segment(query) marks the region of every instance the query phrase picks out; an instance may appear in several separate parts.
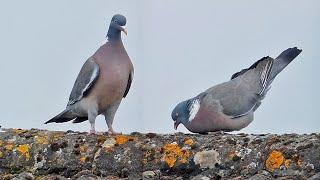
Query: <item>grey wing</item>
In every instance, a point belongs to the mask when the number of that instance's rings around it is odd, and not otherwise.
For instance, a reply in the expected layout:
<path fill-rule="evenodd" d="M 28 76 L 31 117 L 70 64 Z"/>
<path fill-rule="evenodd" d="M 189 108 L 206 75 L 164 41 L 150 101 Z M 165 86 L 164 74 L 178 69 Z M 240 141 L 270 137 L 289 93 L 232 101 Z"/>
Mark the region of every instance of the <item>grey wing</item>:
<path fill-rule="evenodd" d="M 129 75 L 127 84 L 125 92 L 123 96 L 125 98 L 127 95 L 130 89 L 132 82 L 134 73 L 132 70 Z"/>
<path fill-rule="evenodd" d="M 233 74 L 232 80 L 229 81 L 216 86 L 208 90 L 212 93 L 214 98 L 218 100 L 223 108 L 223 113 L 230 116 L 234 118 L 240 117 L 246 115 L 252 111 L 256 110 L 264 96 L 268 88 L 267 85 L 268 78 L 272 69 L 273 59 L 269 57 L 267 57 L 258 61 L 251 66 L 247 69 L 242 70 L 234 75 Z"/>
<path fill-rule="evenodd" d="M 67 106 L 69 106 L 79 101 L 85 96 L 87 95 L 94 84 L 99 75 L 99 68 L 98 64 L 95 63 L 92 57 L 85 62 L 81 69 L 75 82 L 69 98 L 69 102 L 68 102 Z"/>

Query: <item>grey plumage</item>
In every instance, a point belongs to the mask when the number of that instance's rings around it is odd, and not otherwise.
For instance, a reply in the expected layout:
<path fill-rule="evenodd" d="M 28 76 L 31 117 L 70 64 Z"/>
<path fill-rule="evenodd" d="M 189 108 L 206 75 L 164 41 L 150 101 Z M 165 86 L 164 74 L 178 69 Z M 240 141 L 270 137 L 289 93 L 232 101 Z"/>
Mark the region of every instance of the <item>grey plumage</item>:
<path fill-rule="evenodd" d="M 107 36 L 109 41 L 103 45 L 86 61 L 81 69 L 75 82 L 69 98 L 69 101 L 65 110 L 53 118 L 46 122 L 46 124 L 54 122 L 59 123 L 65 122 L 73 120 L 73 123 L 80 123 L 88 119 L 91 125 L 91 133 L 95 133 L 95 119 L 100 114 L 104 114 L 106 122 L 109 128 L 108 133 L 115 133 L 112 127 L 113 120 L 116 112 L 121 102 L 122 98 L 126 97 L 130 89 L 133 77 L 133 66 L 129 57 L 123 45 L 121 38 L 121 31 L 127 34 L 127 30 L 123 27 L 126 23 L 126 18 L 121 15 L 115 15 L 111 20 Z"/>
<path fill-rule="evenodd" d="M 69 106 L 77 102 L 87 95 L 90 89 L 91 88 L 98 77 L 100 69 L 98 65 L 94 62 L 94 58 L 92 57 L 85 62 L 85 63 L 81 69 L 76 80 L 73 88 L 70 95 L 68 104 L 67 105 Z"/>
<path fill-rule="evenodd" d="M 253 113 L 260 105 L 270 87 L 270 85 L 274 79 L 294 58 L 300 54 L 301 50 L 295 47 L 296 48 L 290 48 L 281 53 L 275 60 L 270 57 L 265 57 L 257 61 L 251 66 L 236 73 L 231 76 L 231 80 L 227 82 L 219 84 L 209 89 L 195 97 L 180 103 L 176 106 L 172 113 L 172 117 L 175 122 L 175 128 L 182 122 L 190 131 L 200 133 L 223 130 L 228 131 L 239 130 L 247 126 L 253 119 Z"/>

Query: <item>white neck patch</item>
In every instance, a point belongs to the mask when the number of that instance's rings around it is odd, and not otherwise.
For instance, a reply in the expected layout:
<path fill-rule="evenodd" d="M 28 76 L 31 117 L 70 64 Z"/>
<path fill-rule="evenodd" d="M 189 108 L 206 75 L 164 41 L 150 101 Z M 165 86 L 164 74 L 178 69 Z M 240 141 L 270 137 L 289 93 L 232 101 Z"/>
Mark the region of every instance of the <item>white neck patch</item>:
<path fill-rule="evenodd" d="M 189 109 L 189 119 L 187 120 L 192 121 L 194 119 L 200 108 L 200 103 L 199 99 L 195 99 L 197 100 L 193 100 L 191 105 Z"/>

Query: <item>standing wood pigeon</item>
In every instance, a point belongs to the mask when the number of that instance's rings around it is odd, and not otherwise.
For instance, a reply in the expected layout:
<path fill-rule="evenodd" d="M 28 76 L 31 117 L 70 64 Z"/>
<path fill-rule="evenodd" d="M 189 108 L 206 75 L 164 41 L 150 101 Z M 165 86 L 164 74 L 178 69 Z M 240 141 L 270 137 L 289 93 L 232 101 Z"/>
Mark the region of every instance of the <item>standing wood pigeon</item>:
<path fill-rule="evenodd" d="M 133 77 L 134 70 L 130 59 L 123 45 L 121 38 L 121 31 L 127 35 L 127 31 L 124 27 L 126 24 L 126 18 L 122 15 L 117 14 L 113 16 L 109 28 L 107 35 L 108 41 L 97 50 L 83 65 L 72 89 L 66 109 L 56 116 L 45 123 L 45 124 L 54 122 L 61 123 L 73 120 L 73 123 L 78 123 L 89 120 L 91 127 L 90 133 L 96 133 L 95 128 L 95 120 L 98 115 L 103 114 L 105 118 L 108 128 L 108 133 L 113 134 L 117 133 L 113 130 L 112 125 L 115 114 L 121 102 L 122 98 L 126 96 L 130 88 Z"/>
<path fill-rule="evenodd" d="M 270 85 L 276 76 L 296 57 L 303 51 L 295 47 L 284 51 L 275 59 L 269 57 L 265 57 L 259 60 L 247 69 L 244 69 L 232 75 L 231 80 L 217 85 L 201 93 L 197 96 L 188 100 L 182 102 L 177 105 L 172 112 L 171 116 L 174 121 L 174 128 L 176 129 L 181 122 L 189 131 L 197 133 L 204 133 L 218 131 L 230 131 L 239 130 L 247 126 L 253 121 L 253 116 L 254 112 L 260 105 L 262 100 L 265 96 L 270 87 Z"/>

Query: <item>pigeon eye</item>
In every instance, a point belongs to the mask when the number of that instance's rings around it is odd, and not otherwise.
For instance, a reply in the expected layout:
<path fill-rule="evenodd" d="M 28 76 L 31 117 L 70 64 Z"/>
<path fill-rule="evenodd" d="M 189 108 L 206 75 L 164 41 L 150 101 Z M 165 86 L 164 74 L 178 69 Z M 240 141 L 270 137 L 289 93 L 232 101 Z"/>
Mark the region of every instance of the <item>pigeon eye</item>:
<path fill-rule="evenodd" d="M 177 117 L 178 117 L 179 113 L 178 112 L 174 115 Z"/>

